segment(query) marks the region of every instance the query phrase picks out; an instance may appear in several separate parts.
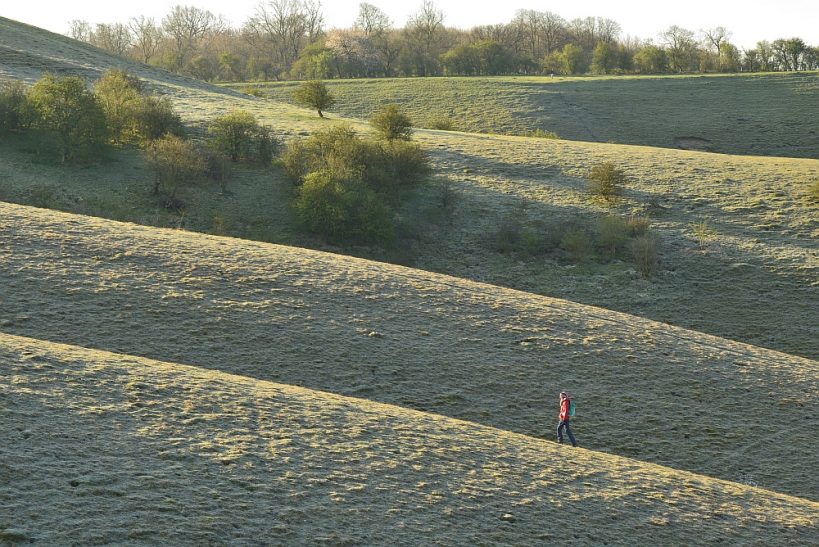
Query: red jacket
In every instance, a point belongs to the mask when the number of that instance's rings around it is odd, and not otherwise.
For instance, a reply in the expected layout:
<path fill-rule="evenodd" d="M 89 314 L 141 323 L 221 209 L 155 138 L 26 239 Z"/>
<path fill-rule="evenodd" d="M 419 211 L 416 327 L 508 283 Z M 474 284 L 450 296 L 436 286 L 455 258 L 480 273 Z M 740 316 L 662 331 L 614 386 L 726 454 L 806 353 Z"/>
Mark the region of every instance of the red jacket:
<path fill-rule="evenodd" d="M 566 398 L 562 400 L 560 407 L 559 419 L 562 421 L 568 420 L 569 418 L 570 398 Z"/>

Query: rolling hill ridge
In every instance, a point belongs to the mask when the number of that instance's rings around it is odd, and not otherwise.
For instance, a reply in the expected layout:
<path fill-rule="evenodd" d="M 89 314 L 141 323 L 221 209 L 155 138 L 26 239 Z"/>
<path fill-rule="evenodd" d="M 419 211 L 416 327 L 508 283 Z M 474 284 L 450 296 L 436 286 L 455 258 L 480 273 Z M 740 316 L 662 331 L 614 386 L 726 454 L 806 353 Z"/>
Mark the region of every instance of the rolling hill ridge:
<path fill-rule="evenodd" d="M 583 446 L 732 480 L 744 478 L 767 488 L 812 499 L 818 495 L 814 431 L 816 430 L 817 362 L 717 338 L 602 309 L 385 264 L 295 248 L 139 226 L 1 203 L 3 245 L 0 249 L 0 329 L 6 333 L 192 365 L 433 412 L 530 435 L 552 439 L 554 394 L 565 388 L 577 392 L 581 416 L 576 433 Z M 790 416 L 781 441 L 772 441 L 767 424 L 778 411 Z"/>
<path fill-rule="evenodd" d="M 815 536 L 819 503 L 583 449 L 572 449 L 517 434 L 431 414 L 214 371 L 0 334 L 0 387 L 4 403 L 0 418 L 13 426 L 0 429 L 0 506 L 14 509 L 0 520 L 0 540 L 15 542 L 222 543 L 269 541 L 342 544 L 407 543 L 514 543 L 529 541 L 598 544 L 633 542 L 762 542 L 773 545 L 809 543 Z"/>

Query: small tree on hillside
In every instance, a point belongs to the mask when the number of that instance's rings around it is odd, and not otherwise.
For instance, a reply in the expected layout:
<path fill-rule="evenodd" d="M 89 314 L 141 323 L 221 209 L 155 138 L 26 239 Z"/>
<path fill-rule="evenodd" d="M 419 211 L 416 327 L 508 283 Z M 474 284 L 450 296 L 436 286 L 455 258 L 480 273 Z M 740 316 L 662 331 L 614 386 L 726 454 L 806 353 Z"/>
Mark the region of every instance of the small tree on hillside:
<path fill-rule="evenodd" d="M 249 112 L 242 110 L 238 110 L 216 118 L 208 128 L 209 140 L 210 144 L 214 149 L 223 153 L 234 162 L 238 161 L 240 157 L 248 155 L 259 126 L 255 117 Z"/>
<path fill-rule="evenodd" d="M 377 131 L 380 136 L 389 141 L 396 140 L 410 141 L 412 133 L 412 123 L 408 116 L 402 112 L 397 105 L 391 104 L 386 106 L 376 113 L 370 121 L 371 126 Z"/>
<path fill-rule="evenodd" d="M 154 194 L 164 192 L 168 198 L 166 204 L 175 206 L 175 198 L 178 188 L 183 185 L 188 185 L 204 179 L 206 172 L 206 164 L 204 156 L 194 144 L 171 134 L 166 136 L 153 142 L 148 148 L 148 162 L 155 173 Z"/>
<path fill-rule="evenodd" d="M 94 90 L 96 97 L 106 116 L 111 135 L 115 143 L 120 144 L 134 139 L 138 130 L 136 121 L 136 117 L 142 97 L 136 81 L 123 70 L 109 70 L 95 83 Z"/>
<path fill-rule="evenodd" d="M 293 92 L 293 96 L 297 103 L 303 106 L 316 109 L 320 117 L 324 117 L 322 111 L 332 107 L 335 103 L 335 99 L 322 81 L 315 80 L 306 82 Z"/>
<path fill-rule="evenodd" d="M 609 201 L 614 200 L 622 191 L 622 187 L 626 179 L 625 173 L 619 169 L 611 162 L 604 162 L 592 168 L 588 178 L 589 181 L 588 186 L 590 192 Z"/>
<path fill-rule="evenodd" d="M 54 150 L 62 162 L 87 159 L 96 153 L 100 152 L 106 140 L 108 132 L 104 113 L 95 97 L 86 87 L 85 81 L 78 77 L 70 77 L 58 78 L 51 74 L 45 74 L 31 89 L 28 95 L 28 100 L 32 110 L 34 127 L 40 130 L 45 138 L 42 144 Z"/>

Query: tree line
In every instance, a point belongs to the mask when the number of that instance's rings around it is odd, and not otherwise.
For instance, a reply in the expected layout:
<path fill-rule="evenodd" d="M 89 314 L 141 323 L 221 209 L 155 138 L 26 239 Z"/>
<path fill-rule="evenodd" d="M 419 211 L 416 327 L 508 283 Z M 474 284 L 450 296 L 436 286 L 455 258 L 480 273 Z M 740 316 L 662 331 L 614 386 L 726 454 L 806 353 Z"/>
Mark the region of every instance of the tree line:
<path fill-rule="evenodd" d="M 425 0 L 402 28 L 396 28 L 386 13 L 372 3 L 361 3 L 353 27 L 327 29 L 318 0 L 268 0 L 260 2 L 252 15 L 238 29 L 231 26 L 223 17 L 193 6 L 175 5 L 160 21 L 142 16 L 123 22 L 92 24 L 82 20 L 71 21 L 68 35 L 114 53 L 208 81 L 229 81 L 411 76 L 538 74 L 648 74 L 819 70 L 819 46 L 811 46 L 799 37 L 757 42 L 756 47 L 741 50 L 731 42 L 731 32 L 723 26 L 696 31 L 674 25 L 659 33 L 657 41 L 624 36 L 618 22 L 597 16 L 567 20 L 549 11 L 519 10 L 510 23 L 477 26 L 466 30 L 447 26 L 445 14 L 430 0 Z"/>

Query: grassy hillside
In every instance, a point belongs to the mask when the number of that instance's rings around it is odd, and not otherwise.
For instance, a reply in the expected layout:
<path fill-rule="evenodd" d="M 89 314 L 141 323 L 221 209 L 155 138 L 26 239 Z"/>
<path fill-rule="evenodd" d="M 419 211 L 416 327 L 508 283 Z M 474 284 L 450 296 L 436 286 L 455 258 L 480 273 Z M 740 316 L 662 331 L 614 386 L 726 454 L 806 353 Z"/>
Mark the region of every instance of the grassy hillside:
<path fill-rule="evenodd" d="M 583 544 L 748 542 L 770 545 L 808 544 L 816 538 L 819 504 L 774 492 L 581 449 L 576 450 L 504 431 L 396 407 L 196 368 L 0 334 L 0 392 L 3 398 L 0 434 L 0 541 L 50 543 L 145 543 L 432 544 L 512 544 L 546 542 Z"/>
<path fill-rule="evenodd" d="M 618 310 L 737 340 L 813 358 L 819 356 L 819 339 L 812 328 L 817 322 L 819 203 L 810 198 L 810 188 L 819 181 L 819 160 L 730 156 L 653 148 L 420 130 L 415 137 L 430 150 L 437 175 L 419 188 L 413 200 L 399 213 L 399 239 L 392 248 L 335 248 L 300 234 L 289 207 L 293 188 L 279 170 L 237 168 L 224 194 L 215 185 L 186 189 L 179 195 L 186 207 L 182 215 L 163 209 L 151 191 L 154 176 L 137 150 L 121 151 L 109 162 L 82 168 L 36 164 L 12 142 L 0 145 L 0 199 L 152 225 L 167 226 L 354 254 Z M 127 64 L 158 91 L 170 94 L 187 123 L 200 127 L 217 115 L 239 107 L 250 111 L 281 135 L 305 134 L 340 120 L 322 121 L 313 113 L 282 103 L 247 97 L 141 65 Z M 0 18 L 0 72 L 33 81 L 43 69 L 95 76 L 105 67 L 128 63 L 93 47 Z M 611 211 L 624 216 L 647 215 L 660 238 L 658 271 L 650 281 L 642 280 L 627 252 L 611 259 L 602 251 L 587 259 L 567 259 L 560 247 L 561 233 L 569 226 L 580 226 L 591 240 L 599 218 Z M 604 161 L 615 161 L 629 176 L 625 198 L 610 209 L 586 196 L 584 178 L 592 167 Z M 741 87 L 746 78 L 716 77 L 623 80 L 624 85 L 652 83 L 696 88 L 704 82 Z M 526 234 L 537 249 L 532 254 L 498 251 L 497 236 L 510 226 Z M 437 86 L 452 81 L 466 88 L 505 81 L 501 79 L 433 79 Z M 391 87 L 405 81 L 380 81 L 366 83 L 392 97 Z M 788 75 L 772 75 L 759 82 L 796 82 Z M 601 79 L 576 84 L 613 86 L 622 80 Z M 708 227 L 706 240 L 698 241 L 696 227 L 704 224 Z M 802 99 L 787 97 L 788 109 L 796 109 Z M 727 104 L 744 105 L 741 93 Z M 448 99 L 453 108 L 470 101 Z M 24 64 L 14 59 L 23 52 L 29 57 Z M 799 89 L 815 99 L 810 86 Z M 357 128 L 366 132 L 366 126 L 352 119 Z M 442 206 L 446 194 L 451 206 Z"/>
<path fill-rule="evenodd" d="M 612 145 L 430 132 L 416 136 L 431 151 L 437 177 L 420 187 L 414 199 L 401 211 L 400 238 L 392 249 L 334 248 L 300 234 L 289 206 L 293 187 L 280 172 L 238 168 L 224 195 L 215 184 L 186 189 L 179 194 L 186 206 L 184 215 L 164 210 L 151 192 L 153 176 L 138 152 L 122 152 L 112 162 L 82 168 L 33 164 L 26 154 L 4 145 L 0 167 L 0 199 L 137 222 L 345 252 L 614 309 L 737 340 L 814 358 L 819 356 L 819 340 L 813 328 L 817 321 L 817 296 L 819 209 L 808 197 L 809 185 L 819 177 L 819 161 L 745 157 Z M 560 232 L 573 223 L 593 234 L 598 219 L 611 211 L 586 195 L 584 177 L 591 166 L 610 160 L 624 167 L 630 178 L 624 199 L 610 210 L 620 215 L 647 215 L 660 239 L 658 271 L 650 280 L 642 279 L 627 253 L 610 260 L 604 252 L 588 260 L 569 260 L 559 251 Z M 533 233 L 543 249 L 532 254 L 498 251 L 495 236 L 508 224 Z M 709 239 L 700 246 L 694 227 L 703 222 L 709 226 Z M 448 209 L 441 206 L 444 187 L 449 189 L 454 204 Z"/>
<path fill-rule="evenodd" d="M 818 363 L 600 309 L 400 267 L 293 248 L 137 226 L 0 203 L 0 302 L 0 330 L 6 333 L 176 362 L 384 402 L 464 419 L 515 432 L 552 439 L 556 410 L 555 394 L 564 388 L 576 392 L 580 413 L 574 428 L 582 446 L 735 481 L 743 481 L 804 498 L 819 499 L 816 404 L 819 393 Z"/>
<path fill-rule="evenodd" d="M 566 139 L 706 150 L 725 153 L 819 158 L 819 133 L 815 121 L 819 116 L 819 73 L 719 76 L 667 77 L 539 78 L 525 77 L 392 79 L 327 81 L 338 102 L 335 108 L 342 116 L 367 119 L 381 106 L 391 103 L 401 104 L 419 125 L 428 127 L 432 119 L 448 117 L 459 130 L 475 132 L 522 134 L 536 130 L 551 131 Z M 257 89 L 274 100 L 289 102 L 297 82 L 230 85 L 237 90 Z"/>

